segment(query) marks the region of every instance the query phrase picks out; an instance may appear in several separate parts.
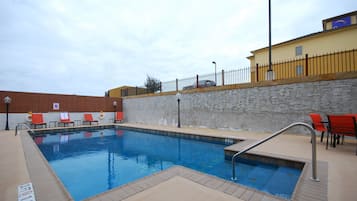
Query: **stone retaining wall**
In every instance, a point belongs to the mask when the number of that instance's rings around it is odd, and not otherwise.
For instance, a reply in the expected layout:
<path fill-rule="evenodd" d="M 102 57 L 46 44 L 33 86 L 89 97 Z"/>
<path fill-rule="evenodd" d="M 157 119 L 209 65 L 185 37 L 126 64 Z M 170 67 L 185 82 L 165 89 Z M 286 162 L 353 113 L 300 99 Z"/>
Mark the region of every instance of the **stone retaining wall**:
<path fill-rule="evenodd" d="M 181 97 L 181 126 L 201 127 L 257 131 L 274 132 L 294 122 L 300 121 L 310 123 L 308 114 L 314 112 L 322 114 L 357 113 L 357 78 L 349 79 L 297 83 L 272 86 L 249 87 L 241 89 L 222 90 L 192 93 L 184 91 Z M 172 93 L 167 95 L 149 96 L 143 97 L 127 98 L 123 100 L 123 106 L 126 122 L 159 125 L 177 125 L 177 101 L 175 95 Z M 301 128 L 292 132 L 305 132 Z"/>

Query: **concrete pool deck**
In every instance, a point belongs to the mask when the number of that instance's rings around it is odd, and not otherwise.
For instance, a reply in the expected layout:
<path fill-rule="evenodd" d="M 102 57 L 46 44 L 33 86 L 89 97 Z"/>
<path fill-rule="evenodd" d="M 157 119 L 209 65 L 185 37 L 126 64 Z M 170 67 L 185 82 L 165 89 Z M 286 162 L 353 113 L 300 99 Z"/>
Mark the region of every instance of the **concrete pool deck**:
<path fill-rule="evenodd" d="M 41 180 L 38 175 L 50 175 L 53 173 L 44 171 L 48 167 L 40 164 L 41 158 L 36 154 L 25 152 L 27 144 L 31 144 L 30 138 L 26 138 L 23 131 L 19 136 L 14 136 L 14 130 L 11 131 L 0 131 L 0 200 L 17 200 L 17 186 L 26 182 L 41 183 L 43 187 L 34 186 L 35 192 L 38 201 L 45 200 L 71 200 L 70 196 L 66 195 L 60 187 L 56 187 L 60 182 L 55 179 Z M 173 168 L 173 174 L 169 177 L 161 176 L 167 173 L 156 175 L 167 179 L 163 181 L 156 180 L 156 177 L 150 177 L 146 184 L 147 188 L 136 186 L 139 190 L 135 193 L 131 193 L 128 187 L 125 195 L 121 194 L 115 189 L 110 192 L 89 199 L 92 200 L 124 200 L 129 201 L 150 200 L 203 200 L 207 201 L 220 200 L 278 200 L 262 196 L 254 196 L 248 191 L 242 192 L 242 197 L 238 198 L 233 196 L 229 193 L 223 193 L 215 188 L 219 188 L 230 184 L 222 183 L 212 183 L 212 189 L 205 186 L 186 177 L 187 171 L 183 171 L 179 168 Z M 356 144 L 356 140 L 346 140 L 344 145 L 340 145 L 336 148 L 330 148 L 325 151 L 325 144 L 320 142 L 318 138 L 317 143 L 317 157 L 318 161 L 326 161 L 328 165 L 328 176 L 327 181 L 328 189 L 327 194 L 328 200 L 355 200 L 357 196 L 357 192 L 354 188 L 357 183 L 357 157 L 355 154 Z M 307 135 L 284 134 L 254 149 L 255 152 L 277 155 L 283 155 L 289 158 L 302 158 L 307 160 L 311 160 L 311 150 L 310 137 Z M 124 126 L 198 134 L 212 136 L 242 138 L 255 140 L 263 138 L 272 133 L 260 133 L 241 131 L 222 130 L 202 128 L 191 128 L 185 127 L 179 129 L 175 127 L 156 126 L 136 124 L 120 124 Z M 322 179 L 327 175 L 320 175 L 318 168 L 317 176 Z M 309 200 L 309 198 L 300 197 L 299 200 Z M 34 163 L 30 167 L 30 163 Z"/>

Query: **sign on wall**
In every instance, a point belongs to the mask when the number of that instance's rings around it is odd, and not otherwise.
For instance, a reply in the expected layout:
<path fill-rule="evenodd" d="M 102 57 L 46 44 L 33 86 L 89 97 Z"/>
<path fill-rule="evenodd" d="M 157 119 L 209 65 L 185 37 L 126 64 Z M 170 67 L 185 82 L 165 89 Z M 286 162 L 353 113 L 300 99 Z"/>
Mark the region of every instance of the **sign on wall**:
<path fill-rule="evenodd" d="M 59 103 L 53 103 L 53 110 L 59 110 L 60 106 Z"/>
<path fill-rule="evenodd" d="M 342 28 L 343 27 L 351 25 L 351 17 L 349 16 L 347 17 L 341 18 L 337 20 L 332 21 L 332 29 Z"/>

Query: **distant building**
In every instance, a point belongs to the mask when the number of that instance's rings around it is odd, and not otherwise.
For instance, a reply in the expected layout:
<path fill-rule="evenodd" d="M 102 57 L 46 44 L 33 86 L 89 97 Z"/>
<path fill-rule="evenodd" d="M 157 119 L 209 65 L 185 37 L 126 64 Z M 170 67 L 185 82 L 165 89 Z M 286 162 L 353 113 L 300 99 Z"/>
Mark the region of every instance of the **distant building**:
<path fill-rule="evenodd" d="M 131 96 L 135 95 L 146 94 L 148 89 L 139 87 L 126 86 L 122 86 L 120 87 L 114 88 L 109 90 L 107 94 L 110 97 L 120 97 Z"/>
<path fill-rule="evenodd" d="M 307 35 L 283 42 L 272 46 L 272 56 L 273 70 L 275 79 L 285 79 L 287 76 L 303 74 L 307 73 L 308 69 L 306 68 L 307 64 L 316 69 L 309 70 L 309 75 L 323 73 L 332 73 L 344 71 L 343 69 L 352 69 L 352 71 L 357 71 L 357 52 L 354 50 L 357 50 L 357 11 L 352 12 L 323 20 L 323 31 Z M 252 55 L 247 57 L 250 61 L 252 82 L 259 80 L 265 80 L 268 63 L 269 47 L 263 48 L 251 51 Z M 309 57 L 316 56 L 327 55 L 329 58 L 322 58 L 318 61 L 304 61 Z M 265 68 L 258 68 L 259 70 L 258 75 L 256 75 L 256 65 L 261 66 L 265 66 Z M 334 64 L 327 64 L 329 60 Z M 338 52 L 338 54 L 330 54 Z M 327 69 L 324 71 L 320 69 Z M 347 66 L 342 68 L 341 66 Z"/>

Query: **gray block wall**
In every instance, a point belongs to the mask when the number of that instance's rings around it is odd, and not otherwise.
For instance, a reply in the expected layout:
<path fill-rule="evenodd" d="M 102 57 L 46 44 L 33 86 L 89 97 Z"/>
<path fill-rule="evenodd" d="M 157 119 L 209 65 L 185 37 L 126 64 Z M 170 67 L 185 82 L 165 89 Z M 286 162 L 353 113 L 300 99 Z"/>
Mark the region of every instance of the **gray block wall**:
<path fill-rule="evenodd" d="M 181 99 L 181 125 L 184 126 L 216 128 L 255 131 L 274 132 L 294 122 L 300 121 L 310 123 L 308 114 L 314 112 L 324 115 L 329 114 L 357 113 L 357 79 L 347 79 L 343 80 L 322 81 L 272 86 L 250 88 L 229 90 L 186 94 L 182 94 Z M 157 125 L 169 125 L 173 126 L 177 125 L 177 101 L 175 95 L 168 95 L 164 96 L 157 96 L 134 98 L 128 98 L 123 100 L 123 106 L 125 117 L 127 122 Z M 292 131 L 293 132 L 305 133 L 307 130 L 299 128 Z"/>

